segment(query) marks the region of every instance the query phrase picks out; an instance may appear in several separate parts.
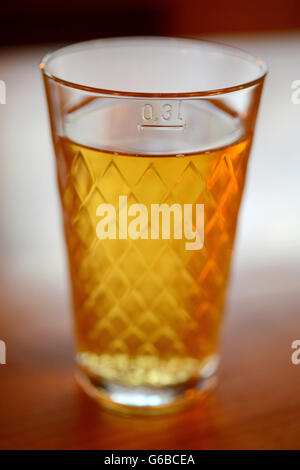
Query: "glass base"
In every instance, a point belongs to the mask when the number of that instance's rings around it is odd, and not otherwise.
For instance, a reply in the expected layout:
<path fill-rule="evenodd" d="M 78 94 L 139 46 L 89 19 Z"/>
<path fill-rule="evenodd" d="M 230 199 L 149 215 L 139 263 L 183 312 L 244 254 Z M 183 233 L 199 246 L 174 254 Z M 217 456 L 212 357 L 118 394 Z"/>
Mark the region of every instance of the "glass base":
<path fill-rule="evenodd" d="M 87 394 L 97 401 L 101 405 L 109 409 L 127 414 L 148 415 L 156 415 L 170 413 L 179 411 L 191 405 L 197 401 L 204 398 L 209 390 L 215 386 L 216 380 L 215 374 L 218 363 L 217 358 L 211 361 L 209 369 L 206 365 L 205 374 L 202 374 L 199 378 L 177 385 L 162 387 L 140 387 L 128 386 L 90 376 L 81 370 L 77 370 L 76 375 L 77 381 Z"/>

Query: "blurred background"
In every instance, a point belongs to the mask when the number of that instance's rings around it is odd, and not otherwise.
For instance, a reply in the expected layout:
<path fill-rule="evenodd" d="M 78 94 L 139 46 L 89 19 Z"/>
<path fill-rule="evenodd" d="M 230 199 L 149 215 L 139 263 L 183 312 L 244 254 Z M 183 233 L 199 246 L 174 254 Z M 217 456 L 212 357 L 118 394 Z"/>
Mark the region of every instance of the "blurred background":
<path fill-rule="evenodd" d="M 292 82 L 300 78 L 300 5 L 298 0 L 255 0 L 248 2 L 234 0 L 207 2 L 196 0 L 155 0 L 143 2 L 136 0 L 85 0 L 40 2 L 31 0 L 24 2 L 6 2 L 0 12 L 0 79 L 6 83 L 6 105 L 0 105 L 0 170 L 1 265 L 6 281 L 11 270 L 14 280 L 28 281 L 25 272 L 58 285 L 62 290 L 65 280 L 64 253 L 61 234 L 52 145 L 48 127 L 48 119 L 42 82 L 38 66 L 43 54 L 67 43 L 91 38 L 124 35 L 186 35 L 219 41 L 240 47 L 260 56 L 267 62 L 269 69 L 259 115 L 240 221 L 235 257 L 235 280 L 241 275 L 249 288 L 240 290 L 241 282 L 233 283 L 232 294 L 252 295 L 256 289 L 273 293 L 275 289 L 295 289 L 299 280 L 300 239 L 299 216 L 300 194 L 298 180 L 300 165 L 300 143 L 299 132 L 300 106 L 292 103 Z M 14 271 L 23 272 L 17 279 Z"/>
<path fill-rule="evenodd" d="M 299 0 L 253 0 L 249 1 L 237 0 L 207 2 L 199 0 L 153 0 L 149 1 L 131 0 L 80 0 L 66 1 L 54 0 L 48 1 L 29 0 L 21 2 L 7 2 L 1 7 L 0 28 L 0 44 L 23 44 L 56 41 L 77 41 L 100 37 L 131 35 L 193 35 L 230 32 L 277 30 L 300 28 Z"/>
<path fill-rule="evenodd" d="M 31 337 L 55 337 L 55 344 L 44 350 L 44 364 L 38 366 L 44 369 L 48 358 L 56 356 L 54 350 L 62 351 L 53 367 L 64 368 L 61 362 L 65 349 L 69 358 L 69 323 L 66 266 L 54 162 L 54 156 L 50 135 L 46 104 L 39 64 L 43 55 L 67 43 L 100 37 L 138 35 L 182 35 L 214 40 L 242 48 L 263 58 L 269 67 L 259 113 L 240 218 L 229 297 L 229 315 L 236 315 L 235 324 L 241 325 L 236 318 L 243 315 L 244 310 L 257 319 L 268 313 L 264 331 L 266 337 L 276 323 L 284 338 L 282 372 L 289 365 L 290 343 L 300 334 L 295 327 L 300 309 L 300 183 L 300 104 L 292 104 L 292 83 L 300 79 L 300 0 L 234 0 L 206 2 L 199 0 L 100 0 L 46 1 L 28 0 L 23 2 L 6 2 L 1 5 L 0 24 L 0 79 L 6 84 L 6 104 L 0 104 L 0 337 L 8 343 L 8 360 L 16 364 L 20 373 L 32 374 L 32 364 L 41 352 L 38 346 L 32 348 Z M 15 374 L 9 378 L 9 367 L 5 371 L 8 394 L 14 388 Z M 282 358 L 273 350 L 278 368 Z M 287 383 L 283 372 L 277 383 Z M 270 377 L 269 392 L 273 394 L 274 384 Z M 253 372 L 257 370 L 257 363 L 253 364 Z M 255 331 L 255 324 L 249 323 L 251 328 Z M 32 391 L 28 387 L 28 398 Z M 277 346 L 281 339 L 277 336 Z"/>

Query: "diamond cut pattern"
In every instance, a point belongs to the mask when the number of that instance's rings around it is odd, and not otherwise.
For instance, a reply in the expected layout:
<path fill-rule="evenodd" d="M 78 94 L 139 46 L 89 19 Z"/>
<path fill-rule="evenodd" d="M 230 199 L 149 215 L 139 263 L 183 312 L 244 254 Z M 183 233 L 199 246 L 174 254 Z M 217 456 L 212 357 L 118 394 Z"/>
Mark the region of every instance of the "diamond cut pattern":
<path fill-rule="evenodd" d="M 107 355 L 121 354 L 135 357 L 146 354 L 159 358 L 184 357 L 202 358 L 214 352 L 227 278 L 238 210 L 243 187 L 249 147 L 245 141 L 225 149 L 204 154 L 187 156 L 182 158 L 118 156 L 80 147 L 65 140 L 62 147 L 65 160 L 64 174 L 60 176 L 60 183 L 72 277 L 78 343 L 81 350 Z M 185 240 L 99 240 L 96 236 L 96 209 L 99 204 L 107 202 L 117 205 L 119 195 L 127 195 L 129 204 L 136 202 L 146 204 L 149 209 L 151 203 L 205 203 L 205 235 L 204 248 L 198 252 L 185 251 Z"/>

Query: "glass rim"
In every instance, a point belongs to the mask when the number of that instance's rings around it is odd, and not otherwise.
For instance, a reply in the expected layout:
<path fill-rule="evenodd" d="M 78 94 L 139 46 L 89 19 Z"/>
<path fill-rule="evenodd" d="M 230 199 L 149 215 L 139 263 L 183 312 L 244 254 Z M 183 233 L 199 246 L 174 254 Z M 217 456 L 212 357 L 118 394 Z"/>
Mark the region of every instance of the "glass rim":
<path fill-rule="evenodd" d="M 175 98 L 184 99 L 227 94 L 254 86 L 262 82 L 267 74 L 268 70 L 266 63 L 260 58 L 237 47 L 228 45 L 220 42 L 181 36 L 126 36 L 122 37 L 113 37 L 96 39 L 74 43 L 55 50 L 44 55 L 39 65 L 44 77 L 50 79 L 67 87 L 102 95 L 114 97 L 143 98 Z M 138 92 L 117 90 L 84 85 L 60 78 L 58 75 L 49 71 L 49 62 L 54 58 L 64 55 L 77 49 L 80 50 L 89 49 L 93 46 L 100 44 L 111 43 L 115 41 L 137 41 L 140 40 L 144 41 L 159 40 L 165 40 L 171 43 L 177 41 L 185 41 L 194 44 L 214 46 L 226 55 L 234 56 L 247 61 L 256 65 L 258 69 L 258 77 L 248 81 L 244 81 L 236 85 L 203 91 L 181 92 Z"/>

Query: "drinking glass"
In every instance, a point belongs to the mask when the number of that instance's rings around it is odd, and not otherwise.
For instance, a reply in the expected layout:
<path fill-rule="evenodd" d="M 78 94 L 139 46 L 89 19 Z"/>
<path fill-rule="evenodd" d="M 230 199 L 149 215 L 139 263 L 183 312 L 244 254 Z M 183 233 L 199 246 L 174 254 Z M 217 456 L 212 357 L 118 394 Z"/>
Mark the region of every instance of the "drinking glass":
<path fill-rule="evenodd" d="M 153 37 L 135 37 L 89 41 L 63 48 L 45 57 L 41 65 L 47 97 L 55 152 L 73 301 L 77 377 L 84 390 L 105 406 L 135 413 L 160 413 L 181 408 L 200 396 L 211 384 L 218 365 L 218 347 L 232 252 L 248 160 L 266 68 L 262 61 L 242 51 L 226 46 L 197 40 Z"/>

